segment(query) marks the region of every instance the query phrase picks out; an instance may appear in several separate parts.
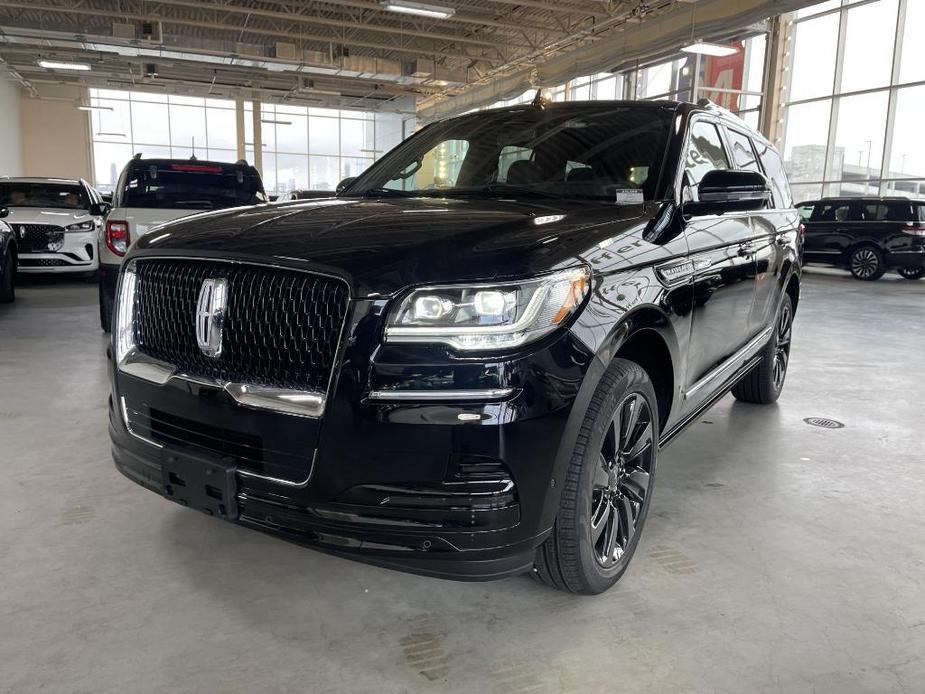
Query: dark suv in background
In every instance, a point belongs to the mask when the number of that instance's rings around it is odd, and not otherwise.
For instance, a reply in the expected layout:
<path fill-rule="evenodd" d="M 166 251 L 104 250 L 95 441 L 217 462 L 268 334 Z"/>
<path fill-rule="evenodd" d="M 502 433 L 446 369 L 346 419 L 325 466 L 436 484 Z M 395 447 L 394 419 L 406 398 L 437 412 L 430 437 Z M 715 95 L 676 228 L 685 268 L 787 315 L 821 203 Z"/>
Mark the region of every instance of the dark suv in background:
<path fill-rule="evenodd" d="M 729 390 L 748 403 L 774 403 L 784 386 L 800 283 L 800 231 L 780 157 L 768 142 L 739 119 L 711 105 L 658 102 L 539 103 L 472 114 L 428 125 L 343 187 L 337 198 L 258 206 L 179 219 L 140 239 L 124 259 L 114 317 L 110 432 L 116 466 L 132 481 L 189 507 L 334 553 L 395 568 L 446 578 L 487 579 L 528 572 L 563 591 L 601 593 L 621 578 L 634 554 L 649 510 L 659 450 Z"/>
<path fill-rule="evenodd" d="M 833 198 L 802 203 L 798 206 L 805 225 L 804 258 L 806 262 L 821 263 L 847 268 L 855 278 L 863 280 L 877 280 L 888 270 L 897 269 L 900 275 L 908 279 L 920 279 L 925 273 L 925 202 L 914 201 L 901 197 Z"/>

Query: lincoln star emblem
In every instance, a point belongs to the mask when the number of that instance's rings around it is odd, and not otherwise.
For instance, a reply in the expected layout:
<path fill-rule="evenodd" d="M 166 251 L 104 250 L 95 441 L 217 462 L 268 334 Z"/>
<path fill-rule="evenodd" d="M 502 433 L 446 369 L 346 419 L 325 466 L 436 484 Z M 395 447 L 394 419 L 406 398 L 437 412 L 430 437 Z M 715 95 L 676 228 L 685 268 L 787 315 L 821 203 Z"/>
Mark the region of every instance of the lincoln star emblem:
<path fill-rule="evenodd" d="M 203 353 L 210 357 L 219 357 L 222 350 L 222 335 L 228 295 L 227 290 L 227 280 L 222 278 L 211 278 L 203 281 L 198 298 L 195 320 L 195 327 L 198 346 Z"/>

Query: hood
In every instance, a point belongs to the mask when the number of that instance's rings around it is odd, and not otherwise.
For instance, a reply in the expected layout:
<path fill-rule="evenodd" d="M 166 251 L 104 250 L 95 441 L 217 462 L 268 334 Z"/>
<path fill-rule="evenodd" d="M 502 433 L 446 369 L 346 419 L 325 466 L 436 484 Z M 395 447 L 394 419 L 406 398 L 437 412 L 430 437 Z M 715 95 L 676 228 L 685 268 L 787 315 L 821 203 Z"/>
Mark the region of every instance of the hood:
<path fill-rule="evenodd" d="M 22 224 L 28 224 L 51 225 L 64 227 L 74 223 L 94 219 L 87 210 L 50 209 L 21 207 L 10 207 L 8 216 L 3 220 L 11 225 Z"/>
<path fill-rule="evenodd" d="M 352 285 L 354 296 L 387 295 L 411 285 L 524 277 L 581 263 L 586 253 L 601 242 L 641 225 L 652 211 L 645 206 L 581 201 L 441 198 L 352 199 L 340 198 L 258 206 L 192 216 L 160 228 L 137 242 L 132 254 L 188 255 L 277 262 L 298 265 L 341 276 Z"/>

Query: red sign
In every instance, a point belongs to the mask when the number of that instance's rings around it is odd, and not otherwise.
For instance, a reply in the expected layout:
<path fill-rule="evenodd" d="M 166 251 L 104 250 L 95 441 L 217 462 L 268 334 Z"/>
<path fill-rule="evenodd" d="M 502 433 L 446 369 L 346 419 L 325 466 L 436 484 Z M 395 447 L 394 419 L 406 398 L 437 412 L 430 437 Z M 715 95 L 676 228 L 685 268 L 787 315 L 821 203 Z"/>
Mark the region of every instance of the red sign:
<path fill-rule="evenodd" d="M 710 88 L 726 90 L 742 90 L 743 85 L 745 58 L 744 43 L 737 43 L 729 44 L 739 49 L 736 53 L 728 56 L 704 56 L 702 60 L 703 69 L 703 87 L 701 91 L 706 98 L 723 107 L 732 111 L 738 111 L 740 95 L 721 91 L 711 91 Z"/>

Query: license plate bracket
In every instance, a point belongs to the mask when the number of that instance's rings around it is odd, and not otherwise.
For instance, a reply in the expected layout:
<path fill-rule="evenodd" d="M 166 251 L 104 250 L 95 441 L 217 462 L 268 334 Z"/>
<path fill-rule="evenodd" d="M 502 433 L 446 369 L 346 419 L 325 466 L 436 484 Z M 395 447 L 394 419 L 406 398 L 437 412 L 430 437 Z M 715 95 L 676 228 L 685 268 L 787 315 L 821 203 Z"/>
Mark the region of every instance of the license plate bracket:
<path fill-rule="evenodd" d="M 239 514 L 236 501 L 237 489 L 235 467 L 221 461 L 169 452 L 162 456 L 162 477 L 164 494 L 167 498 L 180 504 L 226 520 L 235 520 Z"/>

